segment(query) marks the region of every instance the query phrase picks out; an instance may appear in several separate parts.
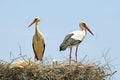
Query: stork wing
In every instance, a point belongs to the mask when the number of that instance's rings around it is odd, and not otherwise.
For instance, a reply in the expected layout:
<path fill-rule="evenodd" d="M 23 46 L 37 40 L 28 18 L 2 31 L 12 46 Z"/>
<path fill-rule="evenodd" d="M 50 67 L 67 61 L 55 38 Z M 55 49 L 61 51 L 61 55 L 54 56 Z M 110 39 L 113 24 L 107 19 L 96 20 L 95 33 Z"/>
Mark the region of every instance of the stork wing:
<path fill-rule="evenodd" d="M 61 45 L 60 46 L 60 51 L 63 50 L 65 50 L 69 45 L 69 39 L 70 39 L 73 34 L 74 36 L 73 32 L 72 34 L 68 34 L 64 39 Z"/>
<path fill-rule="evenodd" d="M 33 51 L 34 51 L 35 59 L 39 60 L 36 54 L 35 47 L 34 48 L 34 43 L 32 43 Z"/>
<path fill-rule="evenodd" d="M 69 34 L 65 37 L 63 42 L 62 43 L 62 44 L 66 44 L 69 39 L 70 39 L 73 34 L 74 36 L 73 32 L 72 34 Z"/>
<path fill-rule="evenodd" d="M 46 41 L 42 40 L 43 46 L 43 50 L 42 57 L 44 55 L 45 49 L 45 42 Z"/>

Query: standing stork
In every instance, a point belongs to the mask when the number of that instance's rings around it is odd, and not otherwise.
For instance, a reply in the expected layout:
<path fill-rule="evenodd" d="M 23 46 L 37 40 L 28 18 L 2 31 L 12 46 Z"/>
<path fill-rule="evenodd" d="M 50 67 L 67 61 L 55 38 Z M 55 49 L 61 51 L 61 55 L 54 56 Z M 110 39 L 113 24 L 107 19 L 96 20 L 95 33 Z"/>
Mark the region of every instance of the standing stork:
<path fill-rule="evenodd" d="M 71 48 L 70 49 L 69 62 L 70 65 L 71 63 L 71 59 L 72 47 L 75 46 L 76 46 L 76 53 L 75 51 L 76 63 L 77 61 L 77 57 L 78 47 L 81 42 L 82 42 L 86 35 L 86 28 L 93 36 L 94 34 L 92 32 L 87 26 L 84 22 L 82 22 L 78 25 L 80 26 L 81 30 L 77 30 L 69 33 L 64 39 L 61 45 L 60 46 L 60 51 L 62 51 L 66 50 L 67 47 Z"/>
<path fill-rule="evenodd" d="M 41 60 L 42 61 L 44 53 L 45 47 L 45 42 L 43 34 L 39 31 L 39 27 L 38 23 L 40 22 L 40 18 L 38 17 L 36 17 L 33 21 L 28 27 L 32 26 L 35 22 L 35 33 L 32 40 L 32 44 L 35 56 L 35 60 Z"/>

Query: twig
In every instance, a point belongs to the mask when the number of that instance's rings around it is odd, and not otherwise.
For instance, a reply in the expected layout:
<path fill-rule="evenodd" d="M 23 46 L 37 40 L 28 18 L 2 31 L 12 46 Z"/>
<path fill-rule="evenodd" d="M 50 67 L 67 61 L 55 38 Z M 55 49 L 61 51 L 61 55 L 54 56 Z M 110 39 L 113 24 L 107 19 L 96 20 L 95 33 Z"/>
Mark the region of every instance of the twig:
<path fill-rule="evenodd" d="M 11 64 L 16 60 L 22 58 L 20 57 L 25 57 L 27 55 L 23 55 L 25 56 L 22 56 L 12 59 L 13 60 L 9 63 Z"/>
<path fill-rule="evenodd" d="M 81 63 L 84 61 L 87 56 L 86 54 L 80 62 Z"/>
<path fill-rule="evenodd" d="M 104 75 L 104 78 L 106 76 L 110 76 L 114 75 L 117 71 L 115 71 L 112 73 Z"/>
<path fill-rule="evenodd" d="M 15 58 L 11 51 L 10 52 L 10 58 L 12 61 L 12 57 Z"/>
<path fill-rule="evenodd" d="M 108 70 L 112 71 L 110 67 L 109 62 L 107 57 L 109 52 L 110 52 L 111 49 L 109 48 L 105 54 L 103 56 L 106 63 L 106 66 L 110 69 Z"/>
<path fill-rule="evenodd" d="M 23 57 L 22 53 L 22 49 L 20 45 L 19 44 L 20 53 L 19 54 L 22 58 L 25 62 L 27 60 Z"/>

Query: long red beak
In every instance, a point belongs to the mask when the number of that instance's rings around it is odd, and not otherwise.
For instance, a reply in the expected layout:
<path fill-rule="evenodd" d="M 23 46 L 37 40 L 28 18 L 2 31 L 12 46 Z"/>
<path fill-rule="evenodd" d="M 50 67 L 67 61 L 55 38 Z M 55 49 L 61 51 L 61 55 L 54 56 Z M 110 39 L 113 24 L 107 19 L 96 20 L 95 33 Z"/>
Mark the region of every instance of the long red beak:
<path fill-rule="evenodd" d="M 32 26 L 35 22 L 35 21 L 36 20 L 32 21 L 30 25 L 28 27 Z"/>
<path fill-rule="evenodd" d="M 94 37 L 94 35 L 90 29 L 89 29 L 87 25 L 85 27 Z"/>

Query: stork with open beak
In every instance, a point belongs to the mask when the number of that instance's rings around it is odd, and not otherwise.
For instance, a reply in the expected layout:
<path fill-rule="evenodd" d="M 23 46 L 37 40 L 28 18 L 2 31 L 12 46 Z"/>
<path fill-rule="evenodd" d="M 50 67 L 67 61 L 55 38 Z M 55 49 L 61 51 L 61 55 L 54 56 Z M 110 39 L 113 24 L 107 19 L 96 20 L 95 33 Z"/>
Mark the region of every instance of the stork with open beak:
<path fill-rule="evenodd" d="M 81 29 L 82 30 L 77 30 L 69 33 L 64 39 L 61 45 L 60 46 L 60 51 L 62 51 L 66 50 L 67 47 L 71 48 L 70 49 L 69 62 L 70 65 L 71 63 L 71 59 L 72 47 L 75 46 L 76 46 L 76 53 L 75 51 L 76 63 L 77 61 L 77 57 L 78 47 L 81 42 L 82 42 L 86 35 L 86 30 L 88 30 L 93 36 L 94 34 L 92 32 L 87 26 L 84 22 L 81 22 L 79 25 Z"/>
<path fill-rule="evenodd" d="M 45 49 L 45 42 L 43 34 L 39 31 L 39 27 L 38 23 L 40 22 L 40 18 L 38 17 L 36 17 L 33 21 L 28 27 L 29 27 L 33 25 L 35 22 L 35 33 L 32 40 L 32 44 L 35 56 L 35 60 L 41 60 L 42 61 Z"/>

